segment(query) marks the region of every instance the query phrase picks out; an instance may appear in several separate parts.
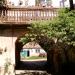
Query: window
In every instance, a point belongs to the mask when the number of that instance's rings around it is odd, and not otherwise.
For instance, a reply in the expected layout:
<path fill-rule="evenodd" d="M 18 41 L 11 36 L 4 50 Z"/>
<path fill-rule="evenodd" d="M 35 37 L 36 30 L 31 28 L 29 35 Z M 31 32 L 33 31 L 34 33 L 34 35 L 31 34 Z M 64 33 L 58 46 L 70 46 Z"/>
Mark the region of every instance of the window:
<path fill-rule="evenodd" d="M 40 0 L 40 4 L 43 6 L 50 6 L 52 2 L 50 1 L 52 0 Z"/>
<path fill-rule="evenodd" d="M 20 0 L 19 5 L 22 5 L 24 3 L 21 1 Z"/>
<path fill-rule="evenodd" d="M 40 49 L 36 49 L 36 53 L 40 53 Z"/>

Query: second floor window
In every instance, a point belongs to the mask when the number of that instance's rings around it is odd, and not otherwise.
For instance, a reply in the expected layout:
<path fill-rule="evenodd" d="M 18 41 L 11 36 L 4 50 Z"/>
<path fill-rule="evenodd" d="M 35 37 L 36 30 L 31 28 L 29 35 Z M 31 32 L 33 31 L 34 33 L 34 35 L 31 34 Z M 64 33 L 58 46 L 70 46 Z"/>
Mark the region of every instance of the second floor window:
<path fill-rule="evenodd" d="M 24 3 L 21 1 L 20 0 L 19 5 L 22 5 Z"/>
<path fill-rule="evenodd" d="M 52 4 L 52 0 L 36 0 L 36 5 L 47 6 L 51 5 Z"/>

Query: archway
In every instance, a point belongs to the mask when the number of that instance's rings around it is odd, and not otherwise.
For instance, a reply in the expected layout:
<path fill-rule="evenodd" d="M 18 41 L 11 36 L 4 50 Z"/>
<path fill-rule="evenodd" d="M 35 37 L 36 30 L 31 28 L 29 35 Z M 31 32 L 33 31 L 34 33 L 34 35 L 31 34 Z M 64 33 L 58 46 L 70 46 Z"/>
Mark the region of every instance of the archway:
<path fill-rule="evenodd" d="M 15 66 L 16 64 L 15 68 L 19 68 L 20 60 L 20 51 L 22 48 L 23 44 L 17 40 L 15 44 Z"/>
<path fill-rule="evenodd" d="M 47 60 L 42 60 L 40 61 L 39 59 L 38 61 L 33 61 L 33 62 L 32 61 L 26 61 L 26 62 L 25 61 L 21 61 L 21 55 L 20 55 L 21 51 L 24 45 L 21 42 L 19 42 L 19 40 L 21 37 L 18 39 L 17 40 L 15 44 L 15 59 L 16 59 L 16 66 L 15 69 L 25 70 L 26 69 L 26 70 L 46 70 L 47 67 Z M 27 51 L 27 55 L 28 57 L 30 56 L 29 50 Z M 39 44 L 40 47 L 41 47 Z M 48 55 L 46 54 L 46 55 Z M 37 63 L 39 63 L 37 64 Z M 41 64 L 41 66 L 40 65 Z M 27 66 L 27 65 L 29 65 Z M 36 50 L 37 51 L 37 50 Z M 40 53 L 41 54 L 41 53 Z M 38 55 L 39 56 L 39 55 Z M 43 55 L 42 55 L 43 56 Z M 36 65 L 37 65 L 37 66 Z M 30 68 L 31 67 L 31 68 Z"/>

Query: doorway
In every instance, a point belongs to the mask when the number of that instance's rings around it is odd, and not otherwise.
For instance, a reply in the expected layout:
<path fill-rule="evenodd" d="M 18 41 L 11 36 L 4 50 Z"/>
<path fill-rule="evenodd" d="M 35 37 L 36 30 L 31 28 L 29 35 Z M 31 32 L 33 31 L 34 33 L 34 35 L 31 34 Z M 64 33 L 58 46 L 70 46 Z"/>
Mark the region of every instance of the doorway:
<path fill-rule="evenodd" d="M 31 56 L 30 55 L 29 49 L 27 52 L 27 57 Z"/>

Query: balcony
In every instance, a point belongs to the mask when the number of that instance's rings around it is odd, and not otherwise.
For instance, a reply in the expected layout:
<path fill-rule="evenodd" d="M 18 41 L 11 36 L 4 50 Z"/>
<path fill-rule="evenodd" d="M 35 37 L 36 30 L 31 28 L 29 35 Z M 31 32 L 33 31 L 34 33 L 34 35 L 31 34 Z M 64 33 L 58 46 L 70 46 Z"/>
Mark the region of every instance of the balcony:
<path fill-rule="evenodd" d="M 24 24 L 29 24 L 33 22 L 31 21 L 35 21 L 46 20 L 50 20 L 57 16 L 58 14 L 57 9 L 56 8 L 44 7 L 39 7 L 35 6 L 37 7 L 26 7 L 28 8 L 22 7 L 23 8 L 19 7 L 7 7 L 6 9 L 2 9 L 0 13 L 1 13 L 0 16 L 0 24 L 21 24 L 19 25 Z"/>

